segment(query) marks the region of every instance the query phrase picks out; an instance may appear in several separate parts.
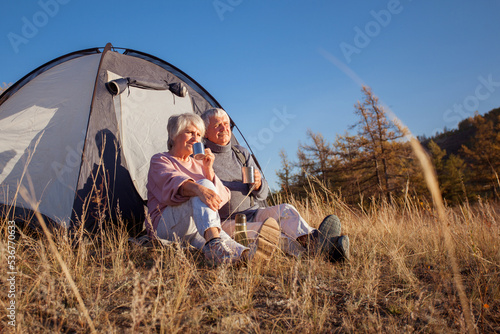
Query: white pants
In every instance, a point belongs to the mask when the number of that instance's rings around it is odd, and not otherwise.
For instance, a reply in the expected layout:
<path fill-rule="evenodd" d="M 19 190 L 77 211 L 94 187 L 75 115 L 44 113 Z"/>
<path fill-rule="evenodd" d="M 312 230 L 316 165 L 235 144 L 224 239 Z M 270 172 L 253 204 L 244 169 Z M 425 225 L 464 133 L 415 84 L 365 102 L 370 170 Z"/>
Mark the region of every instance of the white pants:
<path fill-rule="evenodd" d="M 156 231 L 158 238 L 172 241 L 181 240 L 187 242 L 197 249 L 202 249 L 206 242 L 204 235 L 205 231 L 209 228 L 215 227 L 219 229 L 221 239 L 232 239 L 229 235 L 221 229 L 220 218 L 218 212 L 211 209 L 197 197 L 192 197 L 187 201 L 179 205 L 166 207 L 163 211 Z M 210 189 L 217 192 L 215 187 L 212 182 L 206 179 L 195 182 Z M 240 244 L 236 244 L 238 248 L 234 250 L 240 255 L 247 248 Z"/>
<path fill-rule="evenodd" d="M 263 223 L 268 218 L 274 218 L 279 224 L 282 234 L 282 238 L 285 238 L 295 240 L 300 236 L 312 233 L 314 230 L 300 215 L 294 206 L 287 204 L 280 204 L 280 205 L 258 209 L 252 221 L 247 223 L 248 238 L 255 238 Z M 222 229 L 231 236 L 234 236 L 235 226 L 235 220 L 228 220 L 222 223 Z"/>

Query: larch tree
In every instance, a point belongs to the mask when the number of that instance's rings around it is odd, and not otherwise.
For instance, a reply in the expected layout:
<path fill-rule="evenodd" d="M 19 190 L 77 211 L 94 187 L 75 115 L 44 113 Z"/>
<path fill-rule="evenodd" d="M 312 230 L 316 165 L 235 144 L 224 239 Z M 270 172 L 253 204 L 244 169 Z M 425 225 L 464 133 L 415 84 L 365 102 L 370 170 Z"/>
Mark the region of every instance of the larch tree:
<path fill-rule="evenodd" d="M 398 154 L 394 153 L 394 142 L 403 137 L 402 131 L 387 118 L 386 112 L 380 104 L 378 99 L 369 87 L 365 86 L 361 88 L 364 95 L 364 101 L 355 103 L 355 114 L 359 117 L 359 121 L 350 128 L 357 129 L 357 136 L 351 138 L 353 148 L 359 152 L 357 159 L 354 160 L 352 168 L 363 170 L 363 180 L 360 180 L 364 187 L 371 195 L 378 194 L 388 196 L 390 192 L 394 190 L 390 180 L 399 173 L 391 169 L 393 163 Z"/>
<path fill-rule="evenodd" d="M 329 143 L 325 139 L 321 133 L 314 133 L 312 130 L 308 129 L 307 136 L 312 142 L 312 144 L 299 144 L 299 160 L 304 166 L 306 171 L 318 178 L 324 185 L 328 185 L 328 172 L 331 167 L 332 151 Z"/>
<path fill-rule="evenodd" d="M 281 170 L 276 172 L 277 176 L 278 176 L 281 190 L 282 191 L 286 193 L 290 191 L 290 187 L 292 182 L 292 174 L 293 166 L 291 162 L 289 161 L 286 153 L 284 149 L 280 149 L 279 155 L 281 160 Z"/>

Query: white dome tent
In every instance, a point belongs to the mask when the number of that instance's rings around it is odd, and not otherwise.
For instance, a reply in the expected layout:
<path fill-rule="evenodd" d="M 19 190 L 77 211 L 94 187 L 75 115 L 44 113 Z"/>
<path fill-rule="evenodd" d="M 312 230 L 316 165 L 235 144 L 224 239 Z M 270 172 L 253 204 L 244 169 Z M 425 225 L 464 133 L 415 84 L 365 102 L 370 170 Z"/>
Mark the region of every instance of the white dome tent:
<path fill-rule="evenodd" d="M 153 154 L 167 150 L 166 122 L 171 115 L 187 112 L 201 113 L 209 108 L 222 107 L 204 88 L 182 71 L 159 58 L 129 49 L 119 52 L 108 43 L 106 47 L 82 50 L 62 56 L 39 67 L 14 84 L 0 96 L 0 208 L 2 216 L 34 224 L 33 213 L 39 211 L 49 224 L 70 228 L 84 223 L 88 231 L 96 231 L 99 210 L 104 213 L 107 221 L 116 220 L 119 207 L 121 217 L 132 226 L 136 223 L 142 225 L 147 197 L 146 185 L 150 159 Z M 27 188 L 38 203 L 34 206 L 18 194 L 21 187 Z"/>

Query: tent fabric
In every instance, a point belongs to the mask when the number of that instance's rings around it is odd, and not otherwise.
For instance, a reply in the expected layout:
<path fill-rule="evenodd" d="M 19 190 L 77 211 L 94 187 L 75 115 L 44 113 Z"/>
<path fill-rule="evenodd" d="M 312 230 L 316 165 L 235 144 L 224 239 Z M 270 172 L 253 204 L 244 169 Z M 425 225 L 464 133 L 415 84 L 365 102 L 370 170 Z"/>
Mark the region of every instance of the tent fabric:
<path fill-rule="evenodd" d="M 126 50 L 123 54 L 143 59 L 149 62 L 153 63 L 166 70 L 187 85 L 188 92 L 190 93 L 192 100 L 193 107 L 195 112 L 200 114 L 214 106 L 219 105 L 219 103 L 200 85 L 192 78 L 176 67 L 158 58 L 148 54 L 133 50 Z M 167 80 L 170 84 L 172 81 Z"/>
<path fill-rule="evenodd" d="M 96 48 L 74 52 L 56 59 L 38 68 L 24 77 L 0 96 L 0 202 L 1 215 L 10 219 L 27 220 L 34 210 L 59 226 L 74 228 L 82 225 L 92 233 L 105 223 L 120 220 L 127 222 L 129 228 L 144 221 L 147 196 L 146 185 L 150 159 L 153 154 L 166 150 L 167 133 L 166 124 L 170 115 L 188 112 L 200 113 L 210 108 L 221 106 L 205 89 L 181 70 L 154 56 L 128 49 L 122 53 L 115 51 L 109 43 L 104 49 Z M 122 79 L 127 81 L 126 93 L 114 95 L 109 90 L 109 81 Z M 28 189 L 35 201 L 27 201 L 18 194 L 21 187 Z"/>
<path fill-rule="evenodd" d="M 10 160 L 4 158 L 1 163 L 4 167 L 0 179 L 2 188 L 8 187 L 11 200 L 24 207 L 32 208 L 31 204 L 15 193 L 19 184 L 35 192 L 30 195 L 41 202 L 37 210 L 62 222 L 67 228 L 70 217 L 76 183 L 79 173 L 81 151 L 84 141 L 94 81 L 100 56 L 96 55 L 89 55 L 64 62 L 35 77 L 1 105 L 0 122 L 0 130 L 2 137 L 0 144 L 0 157 L 6 152 L 15 152 Z"/>
<path fill-rule="evenodd" d="M 44 72 L 57 65 L 75 58 L 83 57 L 84 55 L 99 54 L 102 52 L 97 48 L 91 48 L 93 49 L 80 50 L 57 58 L 39 67 L 26 75 L 22 78 L 0 95 L 0 105 L 7 99 L 14 94 L 27 83 L 37 76 L 41 73 Z"/>

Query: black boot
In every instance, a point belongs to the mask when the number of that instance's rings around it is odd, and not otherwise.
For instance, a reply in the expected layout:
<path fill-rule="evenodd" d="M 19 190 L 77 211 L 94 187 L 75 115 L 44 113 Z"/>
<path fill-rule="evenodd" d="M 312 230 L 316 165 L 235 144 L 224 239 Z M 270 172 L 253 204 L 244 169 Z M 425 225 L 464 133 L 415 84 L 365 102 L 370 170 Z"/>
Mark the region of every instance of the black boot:
<path fill-rule="evenodd" d="M 326 216 L 314 234 L 316 237 L 316 252 L 319 253 L 329 254 L 333 251 L 334 245 L 329 241 L 333 238 L 340 236 L 341 232 L 341 225 L 340 221 L 338 217 L 334 215 Z"/>
<path fill-rule="evenodd" d="M 347 235 L 339 236 L 335 237 L 330 240 L 333 247 L 332 247 L 328 257 L 331 262 L 349 261 L 350 257 L 350 250 L 349 239 Z"/>

